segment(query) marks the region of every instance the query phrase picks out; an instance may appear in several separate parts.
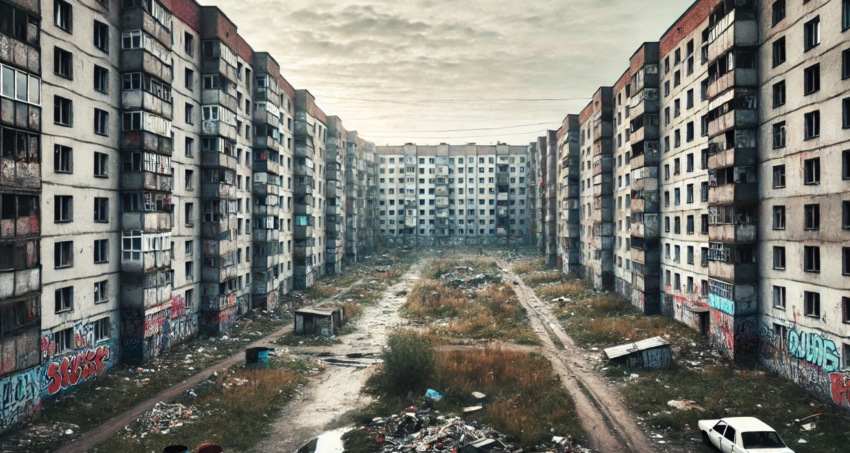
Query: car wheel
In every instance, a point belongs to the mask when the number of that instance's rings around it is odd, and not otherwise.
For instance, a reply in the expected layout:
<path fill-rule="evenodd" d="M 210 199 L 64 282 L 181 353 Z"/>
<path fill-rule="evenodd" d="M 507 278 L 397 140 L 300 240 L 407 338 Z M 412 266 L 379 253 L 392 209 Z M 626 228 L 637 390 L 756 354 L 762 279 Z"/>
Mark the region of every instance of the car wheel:
<path fill-rule="evenodd" d="M 708 435 L 705 431 L 702 431 L 702 439 L 704 444 L 713 450 L 714 450 L 714 446 L 711 442 Z"/>

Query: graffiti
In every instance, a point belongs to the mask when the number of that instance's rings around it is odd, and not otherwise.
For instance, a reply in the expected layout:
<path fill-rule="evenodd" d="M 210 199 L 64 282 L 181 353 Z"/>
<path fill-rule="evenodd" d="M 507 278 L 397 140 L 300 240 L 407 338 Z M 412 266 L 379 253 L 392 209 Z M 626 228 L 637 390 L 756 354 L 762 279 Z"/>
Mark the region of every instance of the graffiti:
<path fill-rule="evenodd" d="M 850 408 L 850 375 L 839 373 L 829 373 L 830 383 L 830 393 L 834 402 L 846 409 Z"/>
<path fill-rule="evenodd" d="M 756 353 L 758 346 L 757 323 L 755 318 L 746 318 L 736 324 L 735 331 L 735 352 L 741 359 Z"/>
<path fill-rule="evenodd" d="M 730 315 L 735 315 L 735 303 L 727 299 L 714 294 L 709 294 L 708 302 L 710 307 L 723 312 Z"/>
<path fill-rule="evenodd" d="M 94 323 L 86 323 L 82 321 L 75 322 L 74 331 L 74 341 L 75 349 L 84 349 L 94 344 Z"/>
<path fill-rule="evenodd" d="M 659 348 L 643 351 L 643 361 L 644 367 L 653 369 L 664 368 L 670 366 L 671 356 L 671 352 L 669 346 L 664 348 Z"/>
<path fill-rule="evenodd" d="M 36 368 L 13 375 L 0 380 L 0 435 L 4 434 L 33 414 L 41 406 L 41 393 L 40 378 L 41 366 Z"/>
<path fill-rule="evenodd" d="M 146 312 L 144 326 L 144 337 L 153 337 L 168 329 L 169 324 L 168 323 L 169 317 L 166 309 L 167 307 L 162 306 L 154 308 L 155 312 Z"/>
<path fill-rule="evenodd" d="M 54 395 L 61 390 L 76 386 L 91 378 L 101 375 L 106 369 L 111 356 L 110 348 L 105 345 L 92 349 L 86 349 L 68 357 L 48 363 L 45 369 L 45 380 L 48 395 Z"/>
<path fill-rule="evenodd" d="M 234 293 L 227 296 L 205 296 L 202 300 L 202 310 L 207 311 L 220 311 L 235 306 L 236 302 L 236 297 Z M 309 285 L 313 285 L 311 281 Z"/>
<path fill-rule="evenodd" d="M 718 350 L 728 358 L 733 359 L 734 343 L 733 344 L 734 334 L 734 318 L 731 316 L 719 310 L 713 310 L 711 313 L 712 317 L 710 325 L 710 330 L 709 334 L 712 347 Z"/>
<path fill-rule="evenodd" d="M 185 307 L 185 303 L 183 297 L 179 295 L 172 296 L 171 311 L 171 320 L 177 319 L 182 317 L 186 315 Z"/>
<path fill-rule="evenodd" d="M 145 318 L 143 310 L 135 309 L 126 309 L 122 311 L 122 331 L 125 336 L 140 336 L 144 334 L 145 328 Z"/>
<path fill-rule="evenodd" d="M 42 363 L 46 362 L 55 354 L 55 350 L 54 333 L 51 331 L 44 331 L 42 334 L 41 345 Z"/>
<path fill-rule="evenodd" d="M 201 321 L 204 331 L 210 334 L 213 334 L 223 332 L 229 329 L 236 320 L 235 309 L 230 309 L 230 310 L 219 312 L 203 312 Z"/>
<path fill-rule="evenodd" d="M 832 372 L 838 370 L 839 358 L 835 343 L 816 334 L 791 330 L 788 334 L 788 353 L 799 360 L 808 362 L 817 367 L 821 368 L 826 372 Z"/>
<path fill-rule="evenodd" d="M 131 363 L 143 363 L 149 359 L 150 355 L 146 345 L 143 340 L 144 339 L 133 337 L 125 337 L 123 341 L 123 346 L 122 348 L 125 361 Z"/>

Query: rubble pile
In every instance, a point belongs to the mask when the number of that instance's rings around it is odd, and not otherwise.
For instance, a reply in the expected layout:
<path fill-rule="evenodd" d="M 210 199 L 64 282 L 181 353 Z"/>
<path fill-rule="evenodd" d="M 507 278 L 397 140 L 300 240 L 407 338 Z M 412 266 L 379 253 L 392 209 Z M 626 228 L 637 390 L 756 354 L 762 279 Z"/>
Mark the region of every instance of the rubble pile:
<path fill-rule="evenodd" d="M 433 410 L 412 407 L 386 418 L 377 417 L 364 427 L 358 428 L 364 430 L 381 446 L 380 451 L 384 453 L 434 452 L 473 453 L 509 452 L 518 453 L 524 452 L 523 448 L 507 442 L 504 435 L 475 421 L 467 423 L 459 417 L 448 418 Z M 561 453 L 584 452 L 590 451 L 578 446 L 573 446 L 569 439 L 561 437 L 554 437 L 551 444 L 539 451 L 551 451 Z"/>
<path fill-rule="evenodd" d="M 141 415 L 131 427 L 131 425 L 125 426 L 125 433 L 134 437 L 144 437 L 150 433 L 167 434 L 171 429 L 195 422 L 212 415 L 209 411 L 205 412 L 199 410 L 193 406 L 185 406 L 179 403 L 169 404 L 163 402 L 159 402 L 150 410 Z"/>
<path fill-rule="evenodd" d="M 454 272 L 450 272 L 442 275 L 441 280 L 446 281 L 445 286 L 456 289 L 471 290 L 481 290 L 495 283 L 501 283 L 502 279 L 500 275 L 490 274 L 489 273 L 473 275 L 474 269 L 471 267 L 457 267 Z"/>

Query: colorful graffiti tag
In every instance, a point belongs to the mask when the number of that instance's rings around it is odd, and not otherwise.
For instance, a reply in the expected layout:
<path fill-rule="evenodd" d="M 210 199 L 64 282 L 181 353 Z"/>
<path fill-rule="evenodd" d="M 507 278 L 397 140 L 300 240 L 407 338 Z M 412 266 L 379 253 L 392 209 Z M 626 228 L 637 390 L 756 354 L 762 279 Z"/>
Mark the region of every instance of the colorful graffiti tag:
<path fill-rule="evenodd" d="M 757 352 L 758 348 L 757 322 L 754 317 L 750 317 L 737 322 L 735 328 L 735 336 L 734 341 L 737 358 L 746 358 Z"/>
<path fill-rule="evenodd" d="M 837 370 L 840 362 L 835 343 L 831 340 L 822 337 L 816 334 L 793 330 L 788 332 L 788 351 L 790 355 L 813 365 L 821 368 L 826 372 L 832 372 Z"/>
<path fill-rule="evenodd" d="M 48 395 L 54 395 L 60 391 L 76 386 L 92 378 L 100 375 L 106 370 L 112 354 L 110 347 L 105 345 L 92 349 L 87 349 L 76 353 L 69 357 L 63 357 L 47 364 L 45 368 L 45 379 Z"/>
<path fill-rule="evenodd" d="M 172 297 L 171 310 L 171 318 L 172 320 L 180 318 L 186 315 L 185 304 L 183 297 L 179 295 L 175 295 Z"/>
<path fill-rule="evenodd" d="M 33 414 L 41 406 L 41 373 L 42 367 L 37 367 L 0 380 L 0 435 L 4 434 Z"/>
<path fill-rule="evenodd" d="M 834 402 L 846 409 L 850 409 L 850 375 L 838 373 L 830 373 L 830 393 Z"/>
<path fill-rule="evenodd" d="M 735 315 L 735 305 L 732 301 L 719 296 L 714 294 L 709 294 L 708 302 L 709 306 L 715 309 L 723 312 L 730 315 Z"/>

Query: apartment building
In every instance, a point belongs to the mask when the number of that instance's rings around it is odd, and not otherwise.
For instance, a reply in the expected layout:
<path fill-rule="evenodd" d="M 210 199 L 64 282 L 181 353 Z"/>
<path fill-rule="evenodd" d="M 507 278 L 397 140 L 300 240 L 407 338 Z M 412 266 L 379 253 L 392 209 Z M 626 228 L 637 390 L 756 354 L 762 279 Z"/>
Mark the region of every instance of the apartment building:
<path fill-rule="evenodd" d="M 631 222 L 631 213 L 630 209 L 632 182 L 629 162 L 631 153 L 630 140 L 630 101 L 631 79 L 627 70 L 613 88 L 614 115 L 612 119 L 614 129 L 613 134 L 613 155 L 610 161 L 614 187 L 612 201 L 613 223 L 613 269 L 614 273 L 613 286 L 614 290 L 625 297 L 631 297 L 631 269 L 632 265 L 630 228 Z"/>
<path fill-rule="evenodd" d="M 850 128 L 850 52 L 843 35 L 850 27 L 850 2 L 843 0 L 758 2 L 745 0 L 698 0 L 654 43 L 643 43 L 631 58 L 625 87 L 601 88 L 579 117 L 579 178 L 571 179 L 570 147 L 566 138 L 573 127 L 567 120 L 557 134 L 561 139 L 560 181 L 577 186 L 580 215 L 579 238 L 572 238 L 566 221 L 560 229 L 561 244 L 578 243 L 580 265 L 598 288 L 611 288 L 630 296 L 632 303 L 648 314 L 662 313 L 702 332 L 719 352 L 738 362 L 758 361 L 847 410 L 846 398 L 832 391 L 850 369 L 850 285 L 850 248 L 846 231 L 850 229 L 850 207 L 843 181 L 850 180 L 850 152 L 845 149 Z M 614 281 L 606 280 L 607 185 L 614 180 Z M 612 166 L 605 165 L 608 130 L 616 137 Z M 574 251 L 568 246 L 561 247 L 562 262 L 572 263 Z M 628 236 L 622 238 L 629 253 L 620 253 L 621 219 Z M 629 192 L 620 206 L 621 177 Z M 613 112 L 613 128 L 606 130 L 607 111 Z M 623 93 L 629 104 L 621 109 L 618 96 Z"/>
<path fill-rule="evenodd" d="M 537 180 L 539 181 L 540 189 L 537 194 L 538 204 L 538 223 L 541 227 L 539 245 L 541 252 L 546 258 L 547 262 L 552 265 L 557 264 L 557 221 L 558 217 L 557 212 L 558 201 L 557 196 L 557 186 L 558 150 L 557 131 L 550 130 L 543 136 L 538 139 L 537 154 Z"/>
<path fill-rule="evenodd" d="M 371 255 L 374 251 L 374 230 L 377 219 L 375 214 L 377 203 L 377 171 L 376 158 L 377 150 L 373 143 L 367 142 L 360 138 L 356 131 L 349 131 L 348 136 L 348 144 L 345 177 L 345 217 L 346 223 L 345 234 L 345 258 L 347 262 L 356 262 L 358 258 Z"/>
<path fill-rule="evenodd" d="M 580 131 L 578 115 L 567 115 L 557 133 L 559 146 L 558 151 L 559 160 L 558 167 L 558 234 L 560 267 L 566 275 L 581 275 L 581 261 L 579 257 L 580 244 L 579 193 L 579 161 L 580 149 L 579 142 Z"/>
<path fill-rule="evenodd" d="M 341 272 L 345 233 L 344 155 L 348 152 L 347 134 L 340 118 L 325 116 L 307 90 L 295 90 L 281 74 L 278 62 L 267 52 L 255 52 L 220 8 L 202 6 L 193 0 L 51 1 L 1 0 L 0 5 L 0 188 L 0 306 L 2 312 L 0 392 L 11 397 L 0 411 L 0 434 L 15 427 L 41 405 L 42 399 L 68 391 L 120 362 L 140 364 L 194 335 L 225 333 L 237 318 L 256 308 L 275 308 L 282 293 L 311 286 L 318 276 Z M 364 188 L 353 198 L 364 209 L 357 233 L 359 250 L 371 250 L 376 173 L 374 144 L 356 139 Z M 80 360 L 93 364 L 74 379 L 63 379 Z M 52 115 L 41 118 L 44 104 L 52 105 Z"/>
<path fill-rule="evenodd" d="M 525 244 L 528 236 L 528 219 L 536 215 L 529 205 L 526 179 L 535 177 L 528 166 L 531 159 L 529 147 L 500 144 L 492 146 L 480 146 L 473 144 L 456 146 L 444 144 L 429 146 L 407 144 L 403 146 L 377 146 L 378 166 L 378 232 L 391 240 L 413 245 L 459 244 L 480 245 L 503 243 Z"/>

